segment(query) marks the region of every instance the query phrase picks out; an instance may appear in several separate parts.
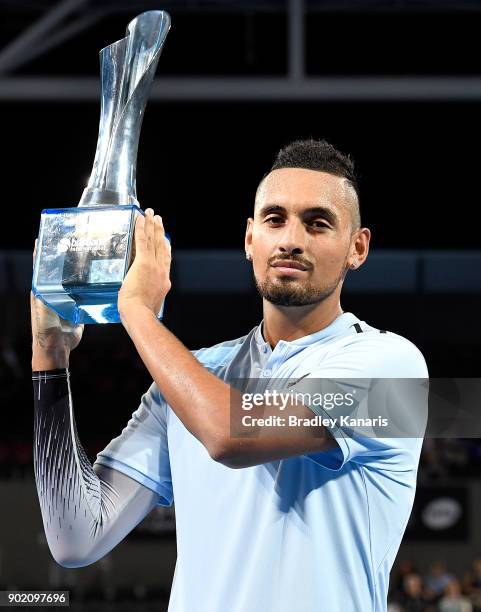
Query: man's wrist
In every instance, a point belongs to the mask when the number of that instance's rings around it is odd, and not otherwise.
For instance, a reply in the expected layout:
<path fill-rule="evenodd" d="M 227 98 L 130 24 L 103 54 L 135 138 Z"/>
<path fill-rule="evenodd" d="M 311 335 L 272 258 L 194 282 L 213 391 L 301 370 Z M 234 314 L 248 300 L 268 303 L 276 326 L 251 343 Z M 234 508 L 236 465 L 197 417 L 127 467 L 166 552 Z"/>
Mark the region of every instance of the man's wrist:
<path fill-rule="evenodd" d="M 146 317 L 151 317 L 157 319 L 157 315 L 153 311 L 153 310 L 146 305 L 137 301 L 124 301 L 123 305 L 119 305 L 119 313 L 121 321 L 124 324 L 132 321 L 139 318 Z"/>
<path fill-rule="evenodd" d="M 69 353 L 66 349 L 61 349 L 52 352 L 38 351 L 34 349 L 32 356 L 32 371 L 44 371 L 58 369 L 65 369 L 69 367 Z"/>

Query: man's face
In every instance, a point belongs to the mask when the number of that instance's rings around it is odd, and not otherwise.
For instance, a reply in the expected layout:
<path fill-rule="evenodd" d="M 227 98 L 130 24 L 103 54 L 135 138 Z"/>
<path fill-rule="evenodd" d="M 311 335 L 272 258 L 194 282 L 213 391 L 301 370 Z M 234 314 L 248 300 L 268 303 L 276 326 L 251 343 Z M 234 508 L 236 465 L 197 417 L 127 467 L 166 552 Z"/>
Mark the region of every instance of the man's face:
<path fill-rule="evenodd" d="M 323 172 L 297 168 L 286 168 L 273 171 L 265 178 L 258 191 L 253 219 L 249 219 L 246 235 L 246 250 L 251 254 L 256 284 L 262 297 L 279 306 L 301 306 L 319 303 L 340 287 L 352 253 L 353 235 L 351 207 L 355 197 L 353 189 L 345 179 Z"/>

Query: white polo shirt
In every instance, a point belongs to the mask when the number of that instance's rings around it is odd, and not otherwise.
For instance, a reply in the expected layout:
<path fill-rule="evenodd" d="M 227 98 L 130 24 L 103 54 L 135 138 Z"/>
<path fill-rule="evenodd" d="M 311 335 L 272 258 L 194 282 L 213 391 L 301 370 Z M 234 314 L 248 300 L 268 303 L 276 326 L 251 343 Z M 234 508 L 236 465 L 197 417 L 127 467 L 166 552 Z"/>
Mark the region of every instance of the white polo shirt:
<path fill-rule="evenodd" d="M 204 446 L 191 435 L 163 399 L 155 383 L 148 389 L 124 430 L 97 457 L 96 462 L 124 473 L 158 493 L 160 505 L 169 505 L 175 500 L 178 556 L 168 612 L 385 612 L 389 574 L 412 508 L 422 438 L 377 439 L 342 436 L 337 449 L 289 458 L 242 469 L 232 469 L 212 460 Z M 264 339 L 259 325 L 244 337 L 193 352 L 202 364 L 226 383 L 238 378 L 296 378 L 312 376 L 330 378 L 428 378 L 426 363 L 420 351 L 410 341 L 392 332 L 382 333 L 346 311 L 321 331 L 290 342 L 280 341 L 273 350 Z"/>

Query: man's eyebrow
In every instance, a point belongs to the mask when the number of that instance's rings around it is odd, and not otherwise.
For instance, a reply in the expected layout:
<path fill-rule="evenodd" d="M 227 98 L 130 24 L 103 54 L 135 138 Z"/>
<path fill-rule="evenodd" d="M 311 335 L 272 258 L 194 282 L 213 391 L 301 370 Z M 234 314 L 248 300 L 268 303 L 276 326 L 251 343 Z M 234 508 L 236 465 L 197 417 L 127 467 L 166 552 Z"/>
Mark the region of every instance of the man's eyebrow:
<path fill-rule="evenodd" d="M 303 215 L 308 215 L 306 216 L 312 217 L 319 216 L 325 218 L 331 225 L 335 226 L 338 222 L 338 218 L 335 212 L 326 207 L 318 206 L 316 207 L 312 207 L 307 209 L 303 211 Z"/>
<path fill-rule="evenodd" d="M 279 205 L 271 204 L 273 205 L 267 205 L 263 207 L 259 210 L 259 215 L 261 216 L 265 216 L 268 214 L 275 212 L 286 212 L 286 210 L 283 206 Z"/>
<path fill-rule="evenodd" d="M 310 217 L 319 216 L 324 218 L 332 225 L 337 225 L 338 219 L 336 214 L 330 209 L 326 207 L 320 206 L 314 206 L 316 207 L 311 207 L 302 211 L 302 215 Z M 286 208 L 280 205 L 273 204 L 271 205 L 267 205 L 263 207 L 259 210 L 259 214 L 262 218 L 272 213 L 286 212 Z"/>

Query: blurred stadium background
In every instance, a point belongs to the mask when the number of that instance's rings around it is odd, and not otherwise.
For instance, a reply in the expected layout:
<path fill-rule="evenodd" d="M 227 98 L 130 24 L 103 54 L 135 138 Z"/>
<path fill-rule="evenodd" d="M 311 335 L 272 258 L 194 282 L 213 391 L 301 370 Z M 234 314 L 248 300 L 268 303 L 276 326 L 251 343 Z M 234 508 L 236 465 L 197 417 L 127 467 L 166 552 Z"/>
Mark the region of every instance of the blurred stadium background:
<path fill-rule="evenodd" d="M 63 570 L 51 560 L 43 534 L 32 469 L 33 402 L 30 375 L 30 329 L 28 299 L 33 245 L 42 208 L 76 206 L 91 169 L 96 144 L 99 113 L 98 50 L 123 36 L 127 22 L 145 9 L 167 9 L 173 20 L 146 113 L 140 143 L 137 184 L 140 203 L 161 213 L 173 244 L 173 288 L 166 301 L 165 323 L 191 350 L 244 334 L 260 321 L 262 312 L 243 253 L 243 236 L 258 181 L 270 165 L 278 148 L 295 138 L 325 138 L 355 158 L 360 176 L 362 222 L 373 231 L 371 253 L 364 268 L 347 276 L 342 306 L 373 325 L 405 335 L 423 351 L 432 377 L 478 377 L 481 370 L 481 256 L 478 187 L 481 96 L 481 2 L 463 0 L 350 0 L 171 1 L 1 0 L 0 5 L 0 90 L 2 231 L 0 237 L 0 500 L 0 588 L 69 588 L 74 610 L 162 610 L 166 608 L 176 555 L 173 509 L 155 512 L 105 559 L 87 569 Z M 481 610 L 481 441 L 475 438 L 425 441 L 415 508 L 391 576 L 391 612 Z M 121 326 L 90 326 L 71 360 L 72 383 L 79 436 L 91 459 L 122 429 L 151 380 Z"/>

